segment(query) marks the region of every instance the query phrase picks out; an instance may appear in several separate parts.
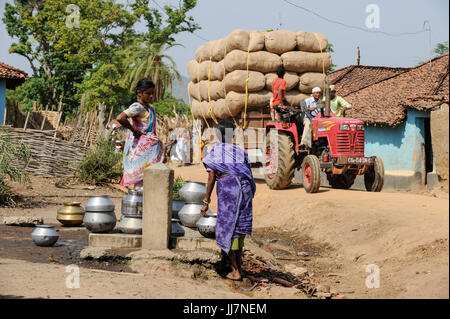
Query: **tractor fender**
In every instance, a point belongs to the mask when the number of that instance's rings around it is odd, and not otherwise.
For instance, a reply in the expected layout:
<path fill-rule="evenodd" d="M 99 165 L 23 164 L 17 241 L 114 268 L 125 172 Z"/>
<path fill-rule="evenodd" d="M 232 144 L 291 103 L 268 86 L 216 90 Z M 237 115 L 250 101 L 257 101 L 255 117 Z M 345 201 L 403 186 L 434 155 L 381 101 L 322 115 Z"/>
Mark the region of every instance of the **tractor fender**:
<path fill-rule="evenodd" d="M 298 155 L 299 147 L 299 137 L 297 131 L 296 125 L 294 124 L 288 124 L 288 127 L 283 127 L 283 124 L 287 124 L 288 123 L 275 122 L 271 122 L 266 125 L 266 134 L 271 131 L 270 130 L 270 129 L 274 128 L 280 131 L 284 132 L 292 137 L 295 145 L 295 151 Z"/>

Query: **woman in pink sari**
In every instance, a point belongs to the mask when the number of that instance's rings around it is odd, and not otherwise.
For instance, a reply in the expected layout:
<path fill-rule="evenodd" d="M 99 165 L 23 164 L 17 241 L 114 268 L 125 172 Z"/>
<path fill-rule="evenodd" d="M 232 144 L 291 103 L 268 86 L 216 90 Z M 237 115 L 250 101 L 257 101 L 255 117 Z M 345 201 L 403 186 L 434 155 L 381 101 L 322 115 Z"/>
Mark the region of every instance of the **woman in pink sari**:
<path fill-rule="evenodd" d="M 153 99 L 155 85 L 150 79 L 144 78 L 139 81 L 136 87 L 135 91 L 139 100 L 134 103 L 117 117 L 117 121 L 124 127 L 130 130 L 126 139 L 124 151 L 124 172 L 121 184 L 123 186 L 134 185 L 134 189 L 142 189 L 143 185 L 143 172 L 146 167 L 164 160 L 164 147 L 156 135 L 156 114 L 154 109 L 150 104 Z M 129 123 L 129 118 L 132 119 L 133 125 Z"/>

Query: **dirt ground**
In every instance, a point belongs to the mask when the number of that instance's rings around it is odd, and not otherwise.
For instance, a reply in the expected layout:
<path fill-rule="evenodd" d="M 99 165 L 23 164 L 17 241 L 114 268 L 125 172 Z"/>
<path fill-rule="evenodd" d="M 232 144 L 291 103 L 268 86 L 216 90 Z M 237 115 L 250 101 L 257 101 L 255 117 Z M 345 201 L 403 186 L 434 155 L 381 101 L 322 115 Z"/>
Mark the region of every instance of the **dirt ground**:
<path fill-rule="evenodd" d="M 330 286 L 331 290 L 348 298 L 449 298 L 448 240 L 449 236 L 449 198 L 446 192 L 391 192 L 371 193 L 361 191 L 339 190 L 323 187 L 318 194 L 308 194 L 298 184 L 281 191 L 270 190 L 261 179 L 257 179 L 257 190 L 254 200 L 254 232 L 251 241 L 276 259 L 280 265 L 292 264 L 304 268 L 322 284 Z M 192 270 L 185 267 L 179 268 L 165 264 L 157 265 L 143 273 L 136 273 L 125 263 L 106 266 L 79 262 L 78 253 L 87 242 L 87 231 L 82 228 L 62 228 L 56 219 L 56 211 L 65 201 L 80 201 L 83 205 L 92 194 L 108 194 L 119 208 L 124 193 L 113 188 L 101 187 L 91 190 L 84 185 L 61 182 L 54 184 L 59 180 L 33 177 L 29 186 L 14 185 L 15 191 L 22 196 L 16 208 L 0 208 L 0 217 L 27 214 L 43 217 L 46 224 L 55 224 L 60 231 L 60 247 L 37 247 L 33 245 L 29 235 L 33 229 L 0 225 L 0 297 L 35 298 L 203 298 L 207 296 L 214 298 L 307 298 L 294 288 L 272 286 L 247 293 L 235 285 L 212 274 L 199 279 L 192 275 Z M 174 167 L 176 176 L 182 176 L 185 180 L 206 181 L 206 175 L 202 166 L 195 165 L 184 167 Z M 66 266 L 72 263 L 80 265 L 80 289 L 66 289 Z M 365 271 L 368 265 L 376 265 L 380 276 L 380 288 L 366 288 L 366 278 L 373 273 Z M 214 193 L 211 209 L 216 212 L 216 198 Z M 300 252 L 305 253 L 306 258 L 291 258 Z"/>

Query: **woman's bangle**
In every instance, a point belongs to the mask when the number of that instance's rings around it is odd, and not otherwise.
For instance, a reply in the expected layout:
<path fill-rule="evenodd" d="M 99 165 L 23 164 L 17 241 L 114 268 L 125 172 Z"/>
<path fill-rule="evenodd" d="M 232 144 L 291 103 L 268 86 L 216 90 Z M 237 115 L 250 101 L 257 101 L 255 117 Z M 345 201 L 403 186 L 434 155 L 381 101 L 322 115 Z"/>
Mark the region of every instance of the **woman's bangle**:
<path fill-rule="evenodd" d="M 211 200 L 206 199 L 205 197 L 202 201 L 204 204 L 209 205 L 210 201 Z"/>

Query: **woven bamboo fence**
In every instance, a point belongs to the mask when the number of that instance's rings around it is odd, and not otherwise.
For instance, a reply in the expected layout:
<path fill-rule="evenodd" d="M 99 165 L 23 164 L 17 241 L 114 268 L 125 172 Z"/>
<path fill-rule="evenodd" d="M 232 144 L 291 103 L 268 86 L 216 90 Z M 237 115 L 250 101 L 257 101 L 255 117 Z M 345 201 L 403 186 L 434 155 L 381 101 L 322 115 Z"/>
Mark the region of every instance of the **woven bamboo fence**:
<path fill-rule="evenodd" d="M 73 174 L 73 165 L 81 160 L 89 149 L 83 146 L 70 143 L 59 138 L 54 138 L 54 131 L 43 131 L 30 129 L 26 130 L 18 128 L 5 127 L 8 135 L 16 141 L 20 141 L 27 145 L 31 153 L 31 158 L 29 163 L 25 170 L 34 174 L 47 177 L 51 176 L 64 177 L 69 176 Z"/>

